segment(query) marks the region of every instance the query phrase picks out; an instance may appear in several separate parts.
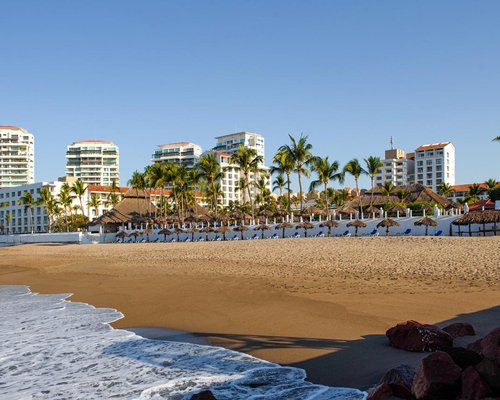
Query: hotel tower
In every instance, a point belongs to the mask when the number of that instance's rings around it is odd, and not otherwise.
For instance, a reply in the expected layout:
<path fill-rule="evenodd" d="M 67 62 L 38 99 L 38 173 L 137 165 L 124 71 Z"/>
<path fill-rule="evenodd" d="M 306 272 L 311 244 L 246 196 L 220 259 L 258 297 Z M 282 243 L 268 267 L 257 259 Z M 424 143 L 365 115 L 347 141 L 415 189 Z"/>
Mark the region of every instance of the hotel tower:
<path fill-rule="evenodd" d="M 23 128 L 14 126 L 0 126 L 0 188 L 14 187 L 34 183 L 34 136 Z"/>

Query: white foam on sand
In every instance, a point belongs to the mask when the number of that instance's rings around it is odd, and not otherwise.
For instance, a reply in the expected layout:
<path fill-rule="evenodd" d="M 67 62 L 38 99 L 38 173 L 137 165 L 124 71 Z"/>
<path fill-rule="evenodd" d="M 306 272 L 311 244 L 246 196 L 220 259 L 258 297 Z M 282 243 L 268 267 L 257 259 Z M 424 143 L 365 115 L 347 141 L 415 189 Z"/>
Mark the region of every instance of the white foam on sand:
<path fill-rule="evenodd" d="M 31 293 L 26 286 L 0 286 L 0 399 L 160 399 L 183 400 L 188 399 L 195 393 L 209 388 L 219 400 L 289 400 L 366 399 L 366 393 L 353 389 L 329 387 L 308 383 L 303 370 L 270 363 L 245 354 L 217 347 L 186 343 L 146 339 L 126 330 L 114 329 L 108 325 L 124 316 L 115 309 L 98 309 L 90 305 L 65 300 L 69 295 L 43 295 Z"/>

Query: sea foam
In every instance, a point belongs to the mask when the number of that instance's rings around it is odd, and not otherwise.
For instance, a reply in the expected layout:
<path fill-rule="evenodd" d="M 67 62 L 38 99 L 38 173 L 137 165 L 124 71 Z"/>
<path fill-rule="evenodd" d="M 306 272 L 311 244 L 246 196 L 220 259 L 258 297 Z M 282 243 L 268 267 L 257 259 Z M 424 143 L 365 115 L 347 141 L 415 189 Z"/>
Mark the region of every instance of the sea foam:
<path fill-rule="evenodd" d="M 199 390 L 210 389 L 218 399 L 225 400 L 289 400 L 366 399 L 366 393 L 353 389 L 328 387 L 307 382 L 305 372 L 300 369 L 282 366 L 264 361 L 245 354 L 217 347 L 167 341 L 146 339 L 126 330 L 114 329 L 108 324 L 124 316 L 115 309 L 100 309 L 84 303 L 73 302 L 65 300 L 69 295 L 43 295 L 32 293 L 26 286 L 0 286 L 0 399 L 159 399 L 186 400 Z"/>

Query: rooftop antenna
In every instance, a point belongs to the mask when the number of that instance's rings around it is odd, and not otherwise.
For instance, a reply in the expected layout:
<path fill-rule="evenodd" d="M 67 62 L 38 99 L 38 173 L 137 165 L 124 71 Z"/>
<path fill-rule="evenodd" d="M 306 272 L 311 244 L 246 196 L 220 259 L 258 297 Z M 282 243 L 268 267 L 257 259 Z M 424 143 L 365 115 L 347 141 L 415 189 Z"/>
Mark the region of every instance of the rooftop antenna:
<path fill-rule="evenodd" d="M 391 150 L 394 149 L 393 136 L 390 136 L 390 140 Z"/>

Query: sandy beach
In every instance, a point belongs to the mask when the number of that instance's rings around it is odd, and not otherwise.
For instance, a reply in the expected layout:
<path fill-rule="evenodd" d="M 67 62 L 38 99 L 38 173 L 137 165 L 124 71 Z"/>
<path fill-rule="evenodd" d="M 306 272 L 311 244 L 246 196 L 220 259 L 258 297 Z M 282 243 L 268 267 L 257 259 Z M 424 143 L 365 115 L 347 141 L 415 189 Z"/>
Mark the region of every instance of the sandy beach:
<path fill-rule="evenodd" d="M 396 323 L 408 319 L 444 325 L 458 320 L 472 322 L 480 335 L 500 324 L 500 237 L 474 238 L 440 237 L 380 237 L 376 238 L 320 238 L 199 243 L 76 245 L 42 244 L 0 248 L 0 284 L 29 285 L 33 291 L 43 293 L 75 293 L 71 300 L 87 302 L 97 307 L 113 307 L 125 314 L 125 318 L 115 323 L 115 327 L 144 328 L 165 328 L 188 332 L 210 343 L 245 352 L 266 360 L 305 368 L 312 382 L 365 389 L 375 383 L 387 369 L 405 363 L 416 363 L 423 355 L 402 352 L 388 347 L 384 332 Z"/>

